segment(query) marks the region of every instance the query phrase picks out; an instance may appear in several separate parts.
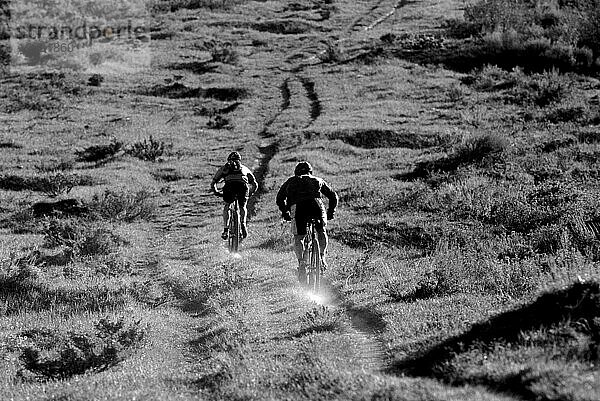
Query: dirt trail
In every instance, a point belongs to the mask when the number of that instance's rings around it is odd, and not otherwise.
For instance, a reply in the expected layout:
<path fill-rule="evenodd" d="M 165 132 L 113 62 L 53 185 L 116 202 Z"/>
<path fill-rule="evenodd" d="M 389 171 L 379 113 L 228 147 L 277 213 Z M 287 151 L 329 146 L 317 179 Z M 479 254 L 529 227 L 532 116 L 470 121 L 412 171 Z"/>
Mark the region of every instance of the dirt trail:
<path fill-rule="evenodd" d="M 175 295 L 172 302 L 188 314 L 197 334 L 188 340 L 184 352 L 199 378 L 187 385 L 209 399 L 220 399 L 232 397 L 254 399 L 252 391 L 273 391 L 260 396 L 278 400 L 285 394 L 294 394 L 292 399 L 317 399 L 323 394 L 311 395 L 311 382 L 321 391 L 331 383 L 351 382 L 357 378 L 363 383 L 394 386 L 399 378 L 387 373 L 389 362 L 378 334 L 386 328 L 384 320 L 372 310 L 358 308 L 347 302 L 339 292 L 326 284 L 325 296 L 315 297 L 302 289 L 295 276 L 295 259 L 290 248 L 287 234 L 279 233 L 272 209 L 276 187 L 269 177 L 269 168 L 280 152 L 292 148 L 304 138 L 303 130 L 312 126 L 326 111 L 325 104 L 318 92 L 317 82 L 310 69 L 314 65 L 301 58 L 291 65 L 287 63 L 265 69 L 265 80 L 275 83 L 278 93 L 269 100 L 276 102 L 269 115 L 252 136 L 260 153 L 254 171 L 262 191 L 249 202 L 249 224 L 250 236 L 243 244 L 241 255 L 229 255 L 217 236 L 220 223 L 220 204 L 206 193 L 207 181 L 179 182 L 171 186 L 156 224 L 159 231 L 166 233 L 161 242 L 164 283 Z M 218 288 L 204 300 L 195 291 L 187 291 L 184 284 L 174 286 L 177 277 L 188 278 L 220 265 L 227 278 L 225 288 Z M 356 17 L 347 31 L 371 29 L 382 23 L 407 2 L 396 2 L 390 14 L 389 1 L 378 1 L 367 13 Z M 286 38 L 287 48 L 306 49 L 305 38 L 299 37 L 295 39 Z M 315 374 L 312 369 L 324 376 L 301 376 Z M 247 393 L 238 393 L 240 388 L 247 388 Z M 295 380 L 299 380 L 296 387 L 289 387 Z M 236 106 L 236 113 L 245 108 Z M 307 372 L 293 372 L 307 368 Z"/>

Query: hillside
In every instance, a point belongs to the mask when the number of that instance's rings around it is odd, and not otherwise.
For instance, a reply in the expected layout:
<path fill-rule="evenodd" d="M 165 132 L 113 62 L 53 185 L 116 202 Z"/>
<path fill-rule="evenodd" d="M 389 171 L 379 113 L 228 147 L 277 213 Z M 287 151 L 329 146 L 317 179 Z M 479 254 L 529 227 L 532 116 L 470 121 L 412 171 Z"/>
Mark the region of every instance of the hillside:
<path fill-rule="evenodd" d="M 4 30 L 0 32 L 0 59 L 4 60 L 0 85 L 0 336 L 1 400 L 147 400 L 240 399 L 305 400 L 596 400 L 600 398 L 600 221 L 599 182 L 600 128 L 598 21 L 594 0 L 550 3 L 482 1 L 315 0 L 277 1 L 213 0 L 133 0 L 104 2 L 93 11 L 100 21 L 126 21 L 131 15 L 144 30 L 138 37 L 112 41 L 87 36 L 88 45 L 52 53 L 31 39 L 12 52 Z M 297 282 L 289 226 L 282 222 L 274 200 L 277 190 L 301 160 L 308 160 L 341 197 L 335 219 L 329 223 L 330 245 L 326 288 L 320 296 L 306 292 Z M 221 238 L 221 201 L 209 192 L 211 177 L 233 149 L 256 174 L 261 190 L 250 202 L 249 234 L 239 255 L 229 255 Z M 24 3 L 0 2 L 4 22 L 16 23 L 22 15 L 49 26 L 75 18 L 75 8 L 57 7 L 47 14 Z"/>

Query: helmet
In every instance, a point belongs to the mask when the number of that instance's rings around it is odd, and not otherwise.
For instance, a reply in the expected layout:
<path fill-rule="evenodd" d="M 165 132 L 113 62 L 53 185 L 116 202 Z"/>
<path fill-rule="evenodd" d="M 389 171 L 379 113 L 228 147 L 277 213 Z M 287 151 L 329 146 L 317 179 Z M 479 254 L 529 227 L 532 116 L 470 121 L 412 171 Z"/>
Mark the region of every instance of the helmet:
<path fill-rule="evenodd" d="M 298 176 L 306 174 L 311 174 L 313 171 L 311 164 L 309 162 L 303 161 L 304 162 L 299 162 L 296 166 L 294 172 L 295 175 Z"/>
<path fill-rule="evenodd" d="M 227 161 L 241 161 L 241 155 L 237 151 L 233 151 L 235 152 L 230 153 L 227 159 Z"/>

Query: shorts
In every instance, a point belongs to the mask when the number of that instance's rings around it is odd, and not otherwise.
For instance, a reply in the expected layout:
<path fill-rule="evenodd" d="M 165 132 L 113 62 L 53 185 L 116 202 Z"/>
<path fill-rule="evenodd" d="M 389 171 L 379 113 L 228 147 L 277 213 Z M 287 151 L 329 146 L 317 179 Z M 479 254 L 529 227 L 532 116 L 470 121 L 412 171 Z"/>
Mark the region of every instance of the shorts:
<path fill-rule="evenodd" d="M 292 235 L 306 235 L 308 223 L 312 219 L 317 219 L 316 230 L 319 232 L 324 232 L 327 224 L 326 216 L 323 204 L 319 199 L 311 199 L 313 200 L 303 201 L 291 206 L 292 226 Z"/>
<path fill-rule="evenodd" d="M 237 199 L 241 207 L 245 206 L 249 196 L 249 190 L 248 185 L 244 182 L 240 182 L 234 181 L 232 182 L 226 182 L 223 188 L 223 196 L 224 202 L 228 204 L 233 203 Z"/>

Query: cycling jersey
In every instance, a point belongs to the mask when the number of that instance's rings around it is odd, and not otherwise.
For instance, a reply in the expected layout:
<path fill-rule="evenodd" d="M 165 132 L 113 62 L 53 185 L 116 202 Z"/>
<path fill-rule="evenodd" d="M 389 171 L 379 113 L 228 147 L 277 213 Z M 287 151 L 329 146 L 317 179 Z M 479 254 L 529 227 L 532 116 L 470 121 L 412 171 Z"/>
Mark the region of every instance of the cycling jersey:
<path fill-rule="evenodd" d="M 334 211 L 337 204 L 337 196 L 328 184 L 322 179 L 309 174 L 290 177 L 281 187 L 277 195 L 276 201 L 279 208 L 282 212 L 286 212 L 290 211 L 292 205 L 316 199 L 320 199 L 322 194 L 326 196 L 329 200 L 329 209 Z"/>
<path fill-rule="evenodd" d="M 250 169 L 244 165 L 240 163 L 227 163 L 219 169 L 212 180 L 213 184 L 215 184 L 222 180 L 226 183 L 233 182 L 242 182 L 246 184 L 251 183 L 255 183 L 256 181 L 254 176 Z"/>

